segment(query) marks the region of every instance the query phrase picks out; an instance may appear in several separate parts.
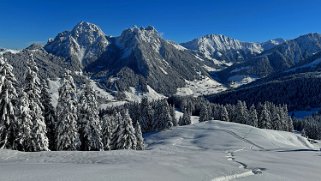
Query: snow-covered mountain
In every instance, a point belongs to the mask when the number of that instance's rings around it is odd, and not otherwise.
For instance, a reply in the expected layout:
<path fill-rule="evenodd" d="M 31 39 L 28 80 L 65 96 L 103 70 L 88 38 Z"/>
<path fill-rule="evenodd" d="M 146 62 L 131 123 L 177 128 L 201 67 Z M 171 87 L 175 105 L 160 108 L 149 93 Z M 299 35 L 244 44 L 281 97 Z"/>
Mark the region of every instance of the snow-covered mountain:
<path fill-rule="evenodd" d="M 69 60 L 77 66 L 81 68 L 91 63 L 97 59 L 104 52 L 109 43 L 105 34 L 98 26 L 91 23 L 85 22 L 80 22 L 70 31 L 65 31 L 57 35 L 54 39 L 50 39 L 44 47 L 46 51 L 55 55 L 64 57 L 64 58 Z"/>
<path fill-rule="evenodd" d="M 222 35 L 211 34 L 193 40 L 182 44 L 180 44 L 188 49 L 198 52 L 203 55 L 207 58 L 211 59 L 215 59 L 223 61 L 234 62 L 243 61 L 247 59 L 247 56 L 261 53 L 264 50 L 260 43 L 256 43 L 242 42 L 236 39 L 232 38 Z"/>
<path fill-rule="evenodd" d="M 281 38 L 277 38 L 277 39 L 268 40 L 268 41 L 261 43 L 261 48 L 262 46 L 263 50 L 268 50 L 274 48 L 276 46 L 286 42 L 287 41 Z"/>
<path fill-rule="evenodd" d="M 163 39 L 159 32 L 153 26 L 143 27 L 134 27 L 126 29 L 117 37 L 109 37 L 96 25 L 86 22 L 80 22 L 71 30 L 60 33 L 53 39 L 49 40 L 45 46 L 37 45 L 32 45 L 21 51 L 12 51 L 3 49 L 0 51 L 14 66 L 19 77 L 23 74 L 25 65 L 24 61 L 32 52 L 36 58 L 36 62 L 40 64 L 40 77 L 58 78 L 65 69 L 70 69 L 80 78 L 75 81 L 82 82 L 81 76 L 88 76 L 99 84 L 100 88 L 110 92 L 120 92 L 122 97 L 128 94 L 140 94 L 150 91 L 167 96 L 175 95 L 201 95 L 221 92 L 230 87 L 237 87 L 271 75 L 277 72 L 290 70 L 295 72 L 300 70 L 302 72 L 308 68 L 312 71 L 318 70 L 317 58 L 321 50 L 321 35 L 316 33 L 305 35 L 293 40 L 276 39 L 261 43 L 254 43 L 244 42 L 222 35 L 207 35 L 180 45 L 174 42 Z"/>
<path fill-rule="evenodd" d="M 124 91 L 129 90 L 130 87 L 136 88 L 138 91 L 147 90 L 147 84 L 149 86 L 158 92 L 167 95 L 175 94 L 177 88 L 185 86 L 186 80 L 190 81 L 208 76 L 207 72 L 203 66 L 204 65 L 195 55 L 174 43 L 163 39 L 155 28 L 149 26 L 145 28 L 141 27 L 133 27 L 123 31 L 119 37 L 110 38 L 110 46 L 108 46 L 107 51 L 95 62 L 87 66 L 86 70 L 92 73 L 94 78 L 100 80 L 108 89 Z"/>

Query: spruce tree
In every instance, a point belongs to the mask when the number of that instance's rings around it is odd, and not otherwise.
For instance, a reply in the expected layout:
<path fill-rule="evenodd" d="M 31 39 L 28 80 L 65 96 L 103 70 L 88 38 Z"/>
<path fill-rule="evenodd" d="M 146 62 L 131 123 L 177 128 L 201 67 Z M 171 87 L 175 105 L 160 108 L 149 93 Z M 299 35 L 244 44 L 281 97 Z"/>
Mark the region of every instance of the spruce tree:
<path fill-rule="evenodd" d="M 70 71 L 67 71 L 64 76 L 63 80 L 62 85 L 59 89 L 59 97 L 57 106 L 56 111 L 57 116 L 56 139 L 56 146 L 58 151 L 63 150 L 70 151 L 77 150 L 79 146 L 79 140 L 77 126 L 77 103 L 76 90 L 76 86 L 72 77 L 70 74 Z"/>
<path fill-rule="evenodd" d="M 175 108 L 173 104 L 171 107 L 170 105 L 170 113 L 172 120 L 173 126 L 178 126 L 178 120 L 176 119 L 175 112 Z"/>
<path fill-rule="evenodd" d="M 16 137 L 14 141 L 13 148 L 14 149 L 21 151 L 27 151 L 31 150 L 29 143 L 31 142 L 31 134 L 32 118 L 30 114 L 29 101 L 27 93 L 26 94 L 23 90 L 19 96 L 18 111 L 17 125 L 16 136 Z"/>
<path fill-rule="evenodd" d="M 119 120 L 119 123 L 113 133 L 112 140 L 111 139 L 112 144 L 112 148 L 113 150 L 124 149 L 131 149 L 135 150 L 136 148 L 137 142 L 135 132 L 135 130 L 133 126 L 132 121 L 129 115 L 128 110 L 126 110 L 123 116 L 123 120 Z M 121 113 L 118 113 L 117 119 L 119 119 L 122 117 L 118 115 Z"/>
<path fill-rule="evenodd" d="M 208 106 L 205 104 L 201 104 L 200 113 L 199 122 L 209 121 L 207 120 L 211 119 L 209 117 L 209 113 Z"/>
<path fill-rule="evenodd" d="M 137 142 L 136 149 L 137 150 L 144 150 L 144 141 L 141 130 L 141 127 L 138 121 L 135 126 L 135 133 Z"/>
<path fill-rule="evenodd" d="M 258 127 L 258 121 L 259 123 L 258 118 L 257 112 L 254 105 L 252 105 L 249 110 L 249 117 L 247 123 L 247 125 L 250 125 L 254 127 Z"/>
<path fill-rule="evenodd" d="M 112 123 L 114 118 L 112 115 L 104 115 L 101 122 L 102 126 L 102 141 L 104 150 L 111 150 L 111 141 L 113 129 Z"/>
<path fill-rule="evenodd" d="M 97 151 L 102 150 L 103 146 L 101 138 L 101 129 L 100 120 L 98 114 L 98 107 L 97 98 L 95 93 L 91 86 L 89 81 L 88 80 L 83 90 L 79 100 L 78 113 L 78 125 L 80 141 L 81 143 L 80 150 L 85 151 Z"/>
<path fill-rule="evenodd" d="M 149 102 L 147 97 L 143 97 L 141 104 L 141 111 L 140 109 L 141 114 L 140 114 L 141 116 L 139 122 L 140 122 L 142 127 L 142 131 L 145 132 L 152 131 L 153 125 L 152 123 L 153 121 L 154 112 Z"/>
<path fill-rule="evenodd" d="M 49 149 L 48 146 L 47 130 L 42 110 L 43 106 L 41 102 L 41 87 L 40 80 L 37 75 L 38 69 L 38 68 L 34 60 L 32 55 L 31 54 L 31 58 L 28 63 L 28 68 L 25 77 L 25 84 L 24 91 L 27 95 L 27 99 L 29 106 L 29 112 L 31 119 L 31 137 L 29 143 L 28 149 L 25 150 L 27 151 L 46 151 Z"/>
<path fill-rule="evenodd" d="M 16 78 L 12 72 L 13 68 L 9 63 L 0 56 L 0 148 L 8 148 L 6 149 L 12 148 L 16 133 L 15 132 L 17 122 L 15 106 L 16 108 L 16 105 L 17 93 L 15 87 L 17 84 Z"/>
<path fill-rule="evenodd" d="M 56 148 L 55 140 L 56 142 L 55 135 L 56 121 L 55 108 L 53 107 L 51 97 L 49 93 L 49 88 L 48 81 L 42 81 L 41 100 L 42 100 L 43 110 L 43 115 L 45 120 L 47 131 L 47 135 L 49 142 L 49 149 L 51 150 L 55 150 Z"/>
<path fill-rule="evenodd" d="M 229 114 L 225 106 L 222 106 L 221 109 L 220 114 L 220 118 L 222 121 L 229 122 L 230 121 L 229 118 Z"/>
<path fill-rule="evenodd" d="M 161 100 L 155 101 L 155 109 L 153 119 L 153 126 L 152 130 L 162 130 L 167 128 L 167 129 L 172 127 L 173 125 L 172 118 L 170 114 L 169 106 L 166 100 L 164 99 L 165 100 Z"/>
<path fill-rule="evenodd" d="M 245 102 L 239 101 L 238 102 L 236 106 L 236 120 L 235 120 L 237 123 L 246 124 L 248 116 L 248 112 L 247 107 Z"/>
<path fill-rule="evenodd" d="M 266 103 L 265 103 L 262 108 L 261 114 L 260 115 L 259 124 L 259 128 L 270 129 L 272 128 L 271 121 L 270 111 L 268 110 L 267 105 Z"/>
<path fill-rule="evenodd" d="M 183 113 L 183 115 L 181 118 L 180 116 L 179 123 L 180 126 L 186 125 L 190 125 L 191 123 L 191 116 L 189 112 L 188 112 L 186 108 Z"/>

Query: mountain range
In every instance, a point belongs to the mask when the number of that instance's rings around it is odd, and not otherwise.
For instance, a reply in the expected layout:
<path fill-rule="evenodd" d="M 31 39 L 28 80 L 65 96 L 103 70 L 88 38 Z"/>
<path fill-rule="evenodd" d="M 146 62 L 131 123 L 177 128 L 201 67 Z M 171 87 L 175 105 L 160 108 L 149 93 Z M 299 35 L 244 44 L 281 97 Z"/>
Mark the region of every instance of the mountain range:
<path fill-rule="evenodd" d="M 29 54 L 33 54 L 38 65 L 40 77 L 54 80 L 62 76 L 66 68 L 73 71 L 78 85 L 88 78 L 94 81 L 102 90 L 114 95 L 122 95 L 116 99 L 126 99 L 127 93 L 142 94 L 151 91 L 164 96 L 183 95 L 205 95 L 213 101 L 218 102 L 227 102 L 228 97 L 233 97 L 230 101 L 241 98 L 236 95 L 240 94 L 244 97 L 251 97 L 255 99 L 258 95 L 249 96 L 247 92 L 270 90 L 267 85 L 280 88 L 283 82 L 299 85 L 298 82 L 309 84 L 308 79 L 313 79 L 313 86 L 320 78 L 318 72 L 321 67 L 321 34 L 316 33 L 306 34 L 292 40 L 286 40 L 279 38 L 263 42 L 243 42 L 233 38 L 222 35 L 210 34 L 180 44 L 164 39 L 158 31 L 152 26 L 142 27 L 132 27 L 123 31 L 120 36 L 114 37 L 106 35 L 97 25 L 86 22 L 80 22 L 72 30 L 59 33 L 55 38 L 50 38 L 45 45 L 38 45 L 34 44 L 20 51 L 14 51 L 6 49 L 0 49 L 0 53 L 15 67 L 15 73 L 19 80 L 22 80 L 24 70 Z M 277 89 L 278 95 L 286 94 L 287 90 Z M 317 106 L 321 105 L 321 101 L 317 101 L 312 105 Z M 320 96 L 321 92 L 316 91 L 314 96 Z M 285 100 L 277 103 L 290 103 Z M 225 90 L 224 93 L 216 94 Z"/>

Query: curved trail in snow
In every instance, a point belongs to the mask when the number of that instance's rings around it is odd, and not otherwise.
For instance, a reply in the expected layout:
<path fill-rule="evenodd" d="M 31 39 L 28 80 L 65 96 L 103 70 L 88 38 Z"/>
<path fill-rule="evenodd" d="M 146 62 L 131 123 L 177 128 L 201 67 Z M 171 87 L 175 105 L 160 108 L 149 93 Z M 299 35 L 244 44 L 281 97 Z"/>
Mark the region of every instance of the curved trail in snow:
<path fill-rule="evenodd" d="M 226 175 L 214 178 L 210 181 L 228 181 L 240 178 L 242 178 L 255 175 L 258 174 L 262 174 L 264 169 L 265 168 L 253 168 L 249 169 L 247 164 L 236 160 L 235 157 L 235 153 L 237 152 L 244 151 L 245 149 L 245 147 L 233 151 L 229 151 L 225 152 L 228 154 L 225 157 L 228 159 L 226 160 L 232 161 L 238 164 L 239 164 L 239 168 L 241 168 L 245 170 L 244 172 L 230 175 Z M 256 147 L 260 150 L 258 151 L 262 151 L 266 150 L 265 148 L 247 139 L 246 140 L 246 136 L 250 134 L 252 130 L 251 128 L 248 133 L 243 137 L 234 132 L 230 130 L 222 129 L 218 129 L 214 128 L 213 130 L 222 131 L 227 133 L 244 142 L 250 144 L 250 149 L 254 151 L 253 147 Z"/>

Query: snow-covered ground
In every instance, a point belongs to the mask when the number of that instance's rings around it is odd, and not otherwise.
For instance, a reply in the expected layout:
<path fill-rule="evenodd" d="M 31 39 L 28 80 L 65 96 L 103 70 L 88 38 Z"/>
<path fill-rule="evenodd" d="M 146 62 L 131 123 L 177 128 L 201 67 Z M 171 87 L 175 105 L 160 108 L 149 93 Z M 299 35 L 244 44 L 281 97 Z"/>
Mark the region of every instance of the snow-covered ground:
<path fill-rule="evenodd" d="M 177 127 L 170 130 L 145 135 L 146 151 L 131 151 L 127 150 L 119 151 L 93 152 L 48 152 L 26 153 L 9 150 L 0 150 L 0 180 L 20 180 L 33 181 L 44 180 L 48 181 L 55 180 L 69 181 L 74 180 L 140 180 L 157 180 L 207 181 L 232 180 L 320 180 L 321 176 L 321 152 L 317 151 L 318 147 L 311 144 L 304 138 L 298 135 L 286 132 L 269 130 L 263 130 L 244 125 L 215 121 L 210 121 L 181 127 Z"/>
<path fill-rule="evenodd" d="M 233 88 L 236 88 L 242 85 L 250 83 L 256 80 L 257 80 L 257 78 L 249 76 L 239 75 L 233 75 L 235 76 L 231 76 L 228 80 L 232 83 L 229 85 Z"/>
<path fill-rule="evenodd" d="M 198 80 L 190 81 L 185 80 L 186 82 L 186 86 L 181 88 L 178 88 L 176 94 L 176 95 L 183 96 L 192 95 L 196 97 L 202 95 L 207 95 L 217 93 L 226 90 L 226 87 L 225 87 L 220 83 L 208 77 L 204 77 L 202 80 Z"/>

